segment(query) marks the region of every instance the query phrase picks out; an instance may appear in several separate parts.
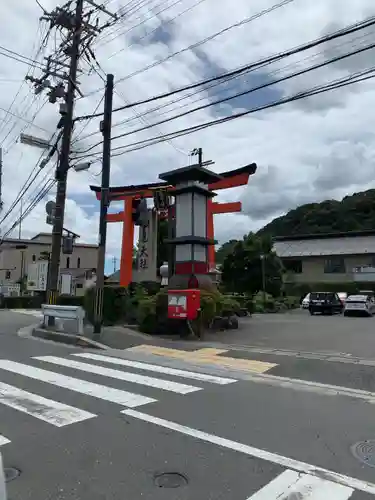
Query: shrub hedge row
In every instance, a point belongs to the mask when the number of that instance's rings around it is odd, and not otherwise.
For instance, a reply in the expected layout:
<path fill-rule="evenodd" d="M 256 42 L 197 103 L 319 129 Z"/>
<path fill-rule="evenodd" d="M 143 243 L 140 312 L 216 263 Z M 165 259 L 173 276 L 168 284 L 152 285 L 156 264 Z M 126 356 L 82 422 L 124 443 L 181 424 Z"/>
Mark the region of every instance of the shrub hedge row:
<path fill-rule="evenodd" d="M 132 285 L 126 289 L 119 287 L 105 287 L 103 298 L 103 324 L 107 326 L 118 324 L 137 324 L 140 330 L 146 333 L 157 334 L 177 334 L 182 335 L 187 332 L 187 326 L 185 321 L 170 320 L 167 313 L 168 309 L 168 292 L 152 283 L 152 287 L 147 284 Z M 271 295 L 259 293 L 252 298 L 241 295 L 225 295 L 217 291 L 211 292 L 201 290 L 201 314 L 199 320 L 203 327 L 208 327 L 216 317 L 221 316 L 243 315 L 244 309 L 250 313 L 259 312 L 274 312 L 283 311 L 299 306 L 299 297 L 287 297 L 280 299 L 275 299 Z M 70 305 L 83 306 L 86 312 L 86 316 L 89 322 L 93 324 L 94 312 L 95 289 L 89 289 L 83 297 L 77 297 L 59 296 L 58 303 L 62 305 Z M 31 297 L 4 297 L 1 307 L 12 309 L 39 309 L 46 299 L 42 295 Z"/>

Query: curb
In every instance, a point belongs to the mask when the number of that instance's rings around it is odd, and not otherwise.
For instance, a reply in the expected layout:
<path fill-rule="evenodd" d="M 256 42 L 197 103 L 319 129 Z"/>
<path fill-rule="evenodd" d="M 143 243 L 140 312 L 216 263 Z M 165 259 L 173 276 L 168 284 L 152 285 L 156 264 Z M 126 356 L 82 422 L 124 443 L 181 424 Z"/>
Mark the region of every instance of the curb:
<path fill-rule="evenodd" d="M 32 327 L 31 335 L 35 338 L 52 341 L 65 344 L 77 346 L 77 347 L 92 348 L 105 350 L 109 349 L 105 345 L 90 339 L 84 336 L 72 334 L 65 333 L 46 329 L 42 328 L 38 325 L 37 327 Z"/>

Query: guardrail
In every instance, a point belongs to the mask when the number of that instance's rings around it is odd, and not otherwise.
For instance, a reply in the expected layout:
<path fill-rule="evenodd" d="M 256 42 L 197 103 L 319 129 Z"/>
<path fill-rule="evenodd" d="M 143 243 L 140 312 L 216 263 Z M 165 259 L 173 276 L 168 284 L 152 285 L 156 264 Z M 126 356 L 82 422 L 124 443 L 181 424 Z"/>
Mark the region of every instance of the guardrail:
<path fill-rule="evenodd" d="M 83 326 L 85 312 L 81 306 L 58 305 L 42 304 L 43 326 L 46 326 L 46 319 L 50 317 L 66 320 L 72 320 L 77 322 L 77 333 L 81 335 L 84 333 Z"/>

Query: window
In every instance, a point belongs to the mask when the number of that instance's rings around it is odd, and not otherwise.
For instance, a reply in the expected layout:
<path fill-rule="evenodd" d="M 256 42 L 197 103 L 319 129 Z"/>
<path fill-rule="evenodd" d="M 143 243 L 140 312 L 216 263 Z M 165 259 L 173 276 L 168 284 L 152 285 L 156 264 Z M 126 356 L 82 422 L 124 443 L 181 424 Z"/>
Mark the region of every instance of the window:
<path fill-rule="evenodd" d="M 32 255 L 32 262 L 35 262 L 36 260 L 36 255 Z"/>
<path fill-rule="evenodd" d="M 83 284 L 81 283 L 77 283 L 76 286 L 77 289 L 82 289 L 83 288 Z"/>
<path fill-rule="evenodd" d="M 324 265 L 324 273 L 345 273 L 345 263 L 343 258 L 339 257 L 335 257 L 327 259 L 326 258 Z"/>
<path fill-rule="evenodd" d="M 70 266 L 70 257 L 67 257 L 66 260 L 66 268 L 68 268 L 69 270 Z"/>
<path fill-rule="evenodd" d="M 11 271 L 7 270 L 5 274 L 5 278 L 6 280 L 10 280 L 11 278 Z"/>
<path fill-rule="evenodd" d="M 283 263 L 285 270 L 288 272 L 298 273 L 298 274 L 302 273 L 302 260 L 288 259 L 283 262 Z"/>
<path fill-rule="evenodd" d="M 77 259 L 77 268 L 80 268 L 81 262 L 81 260 L 79 256 Z"/>

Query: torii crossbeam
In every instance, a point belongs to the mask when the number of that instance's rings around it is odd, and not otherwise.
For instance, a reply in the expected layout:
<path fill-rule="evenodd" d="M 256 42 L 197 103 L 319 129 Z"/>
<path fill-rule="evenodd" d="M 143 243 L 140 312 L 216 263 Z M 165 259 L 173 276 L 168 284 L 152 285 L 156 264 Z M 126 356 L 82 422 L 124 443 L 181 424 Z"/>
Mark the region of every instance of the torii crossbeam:
<path fill-rule="evenodd" d="M 109 201 L 124 201 L 124 209 L 117 213 L 111 213 L 107 215 L 107 222 L 112 223 L 119 222 L 123 222 L 120 268 L 120 286 L 128 287 L 132 280 L 132 265 L 133 255 L 134 225 L 132 216 L 133 206 L 133 200 L 141 198 L 152 198 L 156 190 L 160 189 L 169 191 L 172 196 L 174 187 L 165 182 L 114 187 L 109 188 Z M 213 183 L 208 186 L 210 190 L 214 191 L 247 185 L 250 176 L 256 172 L 257 167 L 255 162 L 246 166 L 226 172 L 220 173 L 221 179 Z M 207 210 L 207 238 L 214 240 L 214 229 L 213 214 L 241 212 L 242 207 L 241 202 L 221 203 L 213 202 L 209 199 Z M 209 269 L 215 269 L 215 250 L 214 245 L 208 246 L 208 257 Z M 96 198 L 100 201 L 101 193 L 101 188 L 98 186 L 90 186 L 90 189 L 96 194 Z"/>

